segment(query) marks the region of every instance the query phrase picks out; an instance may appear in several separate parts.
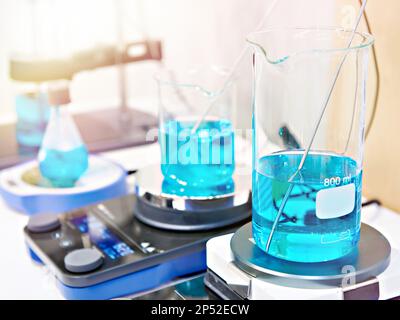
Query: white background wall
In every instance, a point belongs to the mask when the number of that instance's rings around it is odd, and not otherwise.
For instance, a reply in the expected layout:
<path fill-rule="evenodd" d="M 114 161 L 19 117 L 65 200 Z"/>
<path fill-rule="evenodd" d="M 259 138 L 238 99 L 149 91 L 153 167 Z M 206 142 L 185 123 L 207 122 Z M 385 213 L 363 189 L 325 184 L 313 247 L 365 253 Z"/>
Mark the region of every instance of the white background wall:
<path fill-rule="evenodd" d="M 13 116 L 13 94 L 14 88 L 7 75 L 7 57 L 14 51 L 30 52 L 34 51 L 47 56 L 63 55 L 101 43 L 116 43 L 118 38 L 117 33 L 116 20 L 119 4 L 121 9 L 117 19 L 122 23 L 124 40 L 134 40 L 149 36 L 162 39 L 164 43 L 165 64 L 173 68 L 180 68 L 184 66 L 204 64 L 222 64 L 230 68 L 245 44 L 245 36 L 254 29 L 268 8 L 273 4 L 274 0 L 87 0 L 0 0 L 0 121 Z M 76 110 L 118 104 L 118 91 L 117 72 L 111 68 L 78 75 L 74 81 L 72 90 L 73 98 L 79 106 Z M 335 13 L 333 6 L 336 0 L 278 0 L 274 9 L 266 24 L 307 25 L 319 25 L 333 24 Z M 147 108 L 154 108 L 155 86 L 152 76 L 159 66 L 153 63 L 128 66 L 128 90 L 131 104 Z M 242 73 L 239 110 L 243 124 L 248 125 L 250 117 L 251 55 L 246 55 L 244 63 L 240 66 Z M 358 1 L 348 1 L 355 5 Z"/>

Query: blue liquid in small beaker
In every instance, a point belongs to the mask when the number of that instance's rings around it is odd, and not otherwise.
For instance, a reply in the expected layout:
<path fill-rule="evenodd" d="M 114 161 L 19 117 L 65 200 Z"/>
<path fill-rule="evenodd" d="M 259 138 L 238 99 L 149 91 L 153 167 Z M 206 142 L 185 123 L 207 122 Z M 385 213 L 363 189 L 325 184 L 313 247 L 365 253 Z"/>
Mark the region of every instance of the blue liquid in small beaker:
<path fill-rule="evenodd" d="M 85 146 L 82 145 L 74 149 L 65 151 L 50 149 L 41 149 L 39 153 L 39 164 L 41 175 L 45 178 L 49 180 L 54 187 L 62 188 L 73 187 L 76 181 L 81 177 L 88 167 L 88 152 Z"/>
<path fill-rule="evenodd" d="M 198 187 L 184 186 L 168 179 L 164 179 L 162 185 L 162 190 L 163 194 L 170 195 L 192 198 L 216 197 L 224 195 L 232 194 L 235 190 L 235 185 L 233 179 L 231 179 L 223 184 L 214 186 L 209 186 L 202 188 L 203 187 Z"/>
<path fill-rule="evenodd" d="M 188 187 L 203 188 L 203 190 L 216 186 L 230 183 L 235 166 L 234 163 L 234 132 L 230 121 L 226 120 L 208 120 L 203 122 L 195 133 L 190 133 L 195 123 L 194 121 L 177 121 L 173 120 L 164 124 L 160 130 L 159 140 L 162 152 L 162 160 L 161 169 L 164 177 L 173 183 Z"/>
<path fill-rule="evenodd" d="M 352 158 L 332 154 L 310 153 L 307 157 L 302 170 L 293 180 L 294 186 L 273 236 L 268 253 L 276 257 L 290 261 L 305 262 L 317 262 L 333 260 L 344 256 L 352 252 L 356 247 L 359 239 L 360 225 L 361 195 L 362 172 L 358 170 L 356 162 Z M 259 159 L 253 172 L 253 237 L 258 247 L 265 251 L 272 226 L 286 192 L 290 184 L 289 180 L 298 168 L 304 151 L 272 154 Z M 347 199 L 342 199 L 344 204 L 349 198 L 354 200 L 354 207 L 346 205 L 353 210 L 339 217 L 320 219 L 317 215 L 317 201 L 328 201 L 317 199 L 317 193 L 322 190 L 347 186 L 351 187 L 353 194 L 346 194 Z M 336 202 L 341 203 L 340 197 Z M 350 185 L 354 183 L 354 189 Z"/>

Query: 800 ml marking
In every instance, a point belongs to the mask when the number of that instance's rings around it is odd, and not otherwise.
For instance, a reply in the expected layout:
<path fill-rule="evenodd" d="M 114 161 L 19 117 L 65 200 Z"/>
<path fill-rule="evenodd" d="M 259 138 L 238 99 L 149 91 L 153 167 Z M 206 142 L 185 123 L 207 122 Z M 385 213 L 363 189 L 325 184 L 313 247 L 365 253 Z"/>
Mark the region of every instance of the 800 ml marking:
<path fill-rule="evenodd" d="M 338 186 L 343 184 L 344 185 L 350 183 L 351 179 L 351 176 L 347 176 L 342 178 L 338 176 L 337 177 L 325 178 L 324 181 L 324 185 L 325 187 L 334 186 Z"/>

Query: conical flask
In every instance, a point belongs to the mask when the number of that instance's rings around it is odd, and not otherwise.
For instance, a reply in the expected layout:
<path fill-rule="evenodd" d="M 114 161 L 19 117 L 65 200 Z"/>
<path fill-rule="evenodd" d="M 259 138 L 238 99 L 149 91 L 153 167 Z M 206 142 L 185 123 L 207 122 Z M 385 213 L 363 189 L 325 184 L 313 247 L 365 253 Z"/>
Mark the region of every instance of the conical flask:
<path fill-rule="evenodd" d="M 40 170 L 42 177 L 48 180 L 52 186 L 59 188 L 73 187 L 82 175 L 84 174 L 88 167 L 88 151 L 70 114 L 68 108 L 70 101 L 69 91 L 67 83 L 52 84 L 49 88 L 49 100 L 51 107 L 50 118 L 45 133 L 38 157 Z"/>

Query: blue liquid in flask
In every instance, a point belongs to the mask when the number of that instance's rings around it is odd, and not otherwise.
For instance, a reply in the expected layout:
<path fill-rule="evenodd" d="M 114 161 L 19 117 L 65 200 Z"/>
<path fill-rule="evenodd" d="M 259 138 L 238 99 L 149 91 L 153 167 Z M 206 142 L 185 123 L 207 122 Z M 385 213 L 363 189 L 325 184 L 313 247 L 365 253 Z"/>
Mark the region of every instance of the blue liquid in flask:
<path fill-rule="evenodd" d="M 41 149 L 39 155 L 39 165 L 42 176 L 49 180 L 54 187 L 61 188 L 73 187 L 77 181 L 88 168 L 88 152 L 85 146 L 83 145 L 67 151 L 52 149 Z"/>
<path fill-rule="evenodd" d="M 213 195 L 215 186 L 220 185 L 231 184 L 232 175 L 235 167 L 234 162 L 234 134 L 231 122 L 227 120 L 207 120 L 203 122 L 195 133 L 190 133 L 195 124 L 195 121 L 179 121 L 173 120 L 164 124 L 160 130 L 160 143 L 162 155 L 162 159 L 161 170 L 164 176 L 170 183 L 174 183 L 186 187 L 202 188 L 201 195 Z"/>
<path fill-rule="evenodd" d="M 301 173 L 297 174 L 292 182 L 294 186 L 274 233 L 268 254 L 286 260 L 300 262 L 318 262 L 334 260 L 351 253 L 356 247 L 359 239 L 360 227 L 361 195 L 362 171 L 357 168 L 357 163 L 351 158 L 332 154 L 310 153 L 307 157 Z M 286 192 L 290 186 L 289 180 L 298 168 L 304 151 L 290 152 L 278 153 L 263 157 L 258 160 L 253 171 L 253 237 L 258 247 L 265 251 L 272 226 Z M 337 218 L 321 219 L 317 216 L 317 193 L 323 190 L 345 186 L 354 184 L 354 204 L 352 211 Z"/>

